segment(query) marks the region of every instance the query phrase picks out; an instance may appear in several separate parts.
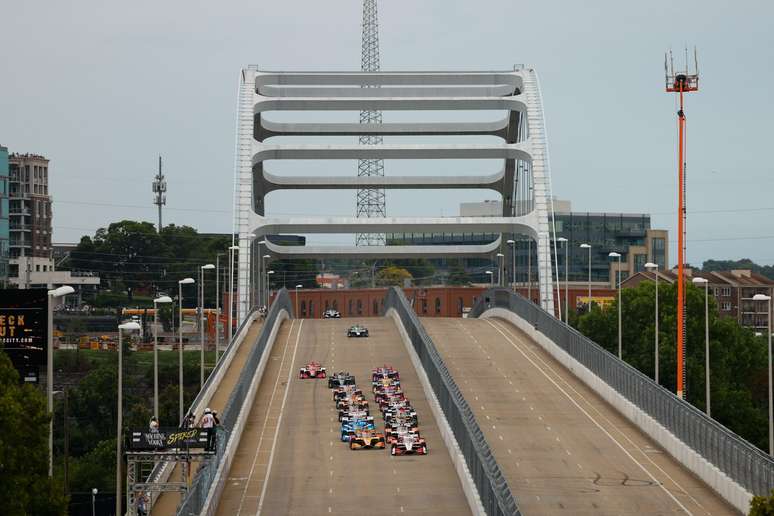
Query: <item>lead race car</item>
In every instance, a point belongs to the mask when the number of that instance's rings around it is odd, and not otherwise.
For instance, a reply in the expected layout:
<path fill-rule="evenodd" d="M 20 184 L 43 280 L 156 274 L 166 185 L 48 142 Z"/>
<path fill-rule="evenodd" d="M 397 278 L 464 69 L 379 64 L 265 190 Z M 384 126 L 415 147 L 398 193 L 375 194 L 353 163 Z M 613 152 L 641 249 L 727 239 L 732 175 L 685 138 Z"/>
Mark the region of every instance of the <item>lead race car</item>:
<path fill-rule="evenodd" d="M 319 363 L 314 361 L 309 363 L 305 366 L 300 368 L 299 373 L 299 379 L 308 379 L 313 378 L 318 379 L 322 379 L 326 378 L 326 368 Z"/>
<path fill-rule="evenodd" d="M 368 337 L 369 333 L 368 329 L 361 325 L 357 324 L 347 329 L 347 337 Z"/>

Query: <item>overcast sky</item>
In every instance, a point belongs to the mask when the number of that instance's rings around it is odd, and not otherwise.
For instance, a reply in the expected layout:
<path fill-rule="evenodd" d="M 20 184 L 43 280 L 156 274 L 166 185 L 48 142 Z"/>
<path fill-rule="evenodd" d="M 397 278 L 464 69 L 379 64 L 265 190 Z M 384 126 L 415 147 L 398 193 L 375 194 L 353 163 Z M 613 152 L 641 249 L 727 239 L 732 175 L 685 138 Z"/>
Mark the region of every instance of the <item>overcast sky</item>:
<path fill-rule="evenodd" d="M 695 44 L 699 50 L 701 91 L 688 99 L 688 260 L 750 258 L 761 263 L 774 264 L 774 167 L 771 160 L 774 69 L 774 4 L 770 0 L 706 1 L 492 1 L 388 0 L 379 2 L 382 70 L 507 69 L 522 62 L 540 73 L 546 113 L 555 196 L 571 200 L 575 211 L 652 213 L 652 227 L 667 228 L 675 240 L 676 212 L 675 100 L 663 91 L 663 51 Z M 150 186 L 159 153 L 163 154 L 169 190 L 165 221 L 190 225 L 204 232 L 230 231 L 236 94 L 240 68 L 248 63 L 275 70 L 359 69 L 361 1 L 357 0 L 211 1 L 202 1 L 0 0 L 0 142 L 12 151 L 41 153 L 51 159 L 50 179 L 54 202 L 54 241 L 70 243 L 110 222 L 126 218 L 156 221 Z M 420 192 L 396 192 L 388 194 L 389 215 L 457 214 L 459 202 L 489 198 L 492 193 L 468 192 L 428 196 Z M 284 193 L 271 194 L 269 212 L 354 214 L 354 192 L 316 193 L 303 195 L 303 210 Z M 340 164 L 343 173 L 357 170 L 354 162 Z M 439 164 L 423 164 L 435 168 L 427 173 L 444 173 Z M 402 166 L 388 161 L 386 174 Z M 419 172 L 419 163 L 404 165 Z"/>

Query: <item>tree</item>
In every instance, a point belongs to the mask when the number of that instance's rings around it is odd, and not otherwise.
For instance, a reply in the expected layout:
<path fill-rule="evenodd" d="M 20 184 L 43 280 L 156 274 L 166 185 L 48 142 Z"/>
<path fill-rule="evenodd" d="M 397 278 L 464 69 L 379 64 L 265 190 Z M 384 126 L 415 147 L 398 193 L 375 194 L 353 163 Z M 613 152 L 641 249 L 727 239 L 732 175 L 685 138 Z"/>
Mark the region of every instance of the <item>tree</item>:
<path fill-rule="evenodd" d="M 734 319 L 719 317 L 714 300 L 710 299 L 709 315 L 712 410 L 713 418 L 757 446 L 767 449 L 767 418 L 765 410 L 767 399 L 765 382 L 767 358 L 765 342 L 740 326 Z M 623 355 L 624 360 L 648 376 L 654 377 L 654 336 L 655 284 L 647 282 L 633 288 L 623 290 L 622 319 L 625 323 L 622 329 Z M 687 382 L 685 390 L 687 400 L 701 410 L 706 410 L 705 388 L 704 291 L 688 283 L 686 291 L 686 340 L 685 362 Z M 676 285 L 659 284 L 659 341 L 660 383 L 672 391 L 676 391 Z M 580 331 L 610 352 L 617 355 L 617 299 L 605 310 L 595 305 L 590 313 L 578 315 L 577 326 Z"/>
<path fill-rule="evenodd" d="M 774 489 L 772 489 L 771 493 L 768 497 L 762 496 L 754 496 L 751 502 L 750 507 L 749 516 L 774 516 Z"/>
<path fill-rule="evenodd" d="M 3 514 L 10 515 L 40 514 L 57 515 L 66 513 L 67 501 L 60 483 L 48 478 L 48 444 L 49 418 L 47 411 L 45 398 L 41 392 L 27 384 L 21 385 L 19 376 L 5 352 L 0 352 L 0 434 L 0 498 L 3 502 Z"/>
<path fill-rule="evenodd" d="M 375 282 L 379 286 L 397 286 L 402 287 L 406 279 L 412 280 L 412 275 L 405 269 L 394 266 L 389 266 L 379 270 L 376 274 Z"/>
<path fill-rule="evenodd" d="M 448 275 L 447 282 L 450 285 L 460 285 L 467 286 L 472 283 L 472 277 L 460 266 L 456 266 L 450 270 Z"/>

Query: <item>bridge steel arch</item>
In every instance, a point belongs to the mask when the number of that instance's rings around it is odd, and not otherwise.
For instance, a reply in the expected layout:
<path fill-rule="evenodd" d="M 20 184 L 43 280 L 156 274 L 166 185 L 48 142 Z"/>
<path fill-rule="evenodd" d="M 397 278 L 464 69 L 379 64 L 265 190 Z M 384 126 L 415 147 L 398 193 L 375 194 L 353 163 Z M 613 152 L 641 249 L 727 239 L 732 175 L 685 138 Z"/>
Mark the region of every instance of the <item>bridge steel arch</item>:
<path fill-rule="evenodd" d="M 370 233 L 428 231 L 499 233 L 497 241 L 484 245 L 426 246 L 282 246 L 268 242 L 259 250 L 276 258 L 342 256 L 357 258 L 452 256 L 493 256 L 504 249 L 505 237 L 526 237 L 536 242 L 538 279 L 541 306 L 550 313 L 554 312 L 550 227 L 553 220 L 550 173 L 543 108 L 537 73 L 532 68 L 485 72 L 273 72 L 249 66 L 241 71 L 238 100 L 234 204 L 234 231 L 238 239 L 238 321 L 244 318 L 254 301 L 250 292 L 250 276 L 261 279 L 260 266 L 264 260 L 251 260 L 258 242 L 268 235 L 292 233 Z M 272 191 L 288 189 L 358 189 L 372 187 L 391 189 L 487 189 L 501 194 L 504 208 L 501 217 L 396 217 L 374 218 L 338 217 L 276 217 L 266 214 L 265 197 Z M 270 172 L 271 160 L 299 160 L 364 159 L 497 159 L 504 163 L 498 173 L 445 176 L 281 176 Z M 505 115 L 488 122 L 325 123 L 315 122 L 290 123 L 273 121 L 270 112 L 355 111 L 364 110 L 429 112 L 434 111 L 493 111 Z M 266 140 L 278 136 L 357 136 L 365 134 L 388 136 L 493 136 L 502 139 L 501 144 L 326 145 L 274 144 Z M 519 182 L 528 181 L 529 188 L 520 188 Z M 520 192 L 530 192 L 528 199 L 521 198 Z"/>

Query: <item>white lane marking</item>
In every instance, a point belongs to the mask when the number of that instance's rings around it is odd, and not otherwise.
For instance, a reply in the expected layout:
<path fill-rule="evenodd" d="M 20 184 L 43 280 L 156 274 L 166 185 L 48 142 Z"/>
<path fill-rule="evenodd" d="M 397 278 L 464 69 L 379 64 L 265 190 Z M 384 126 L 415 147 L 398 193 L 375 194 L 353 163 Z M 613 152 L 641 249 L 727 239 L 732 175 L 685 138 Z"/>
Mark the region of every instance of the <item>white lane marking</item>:
<path fill-rule="evenodd" d="M 256 515 L 260 515 L 265 495 L 269 482 L 274 457 L 283 415 L 289 391 L 292 384 L 292 374 L 294 369 L 295 361 L 303 325 L 304 321 L 303 318 L 299 325 L 293 355 L 291 359 L 291 366 L 289 369 L 287 384 L 280 409 L 279 416 L 268 464 L 266 476 L 264 480 Z"/>
<path fill-rule="evenodd" d="M 240 515 L 247 493 L 247 489 L 249 484 L 249 479 L 253 476 L 257 462 L 258 455 L 264 436 L 265 431 L 268 423 L 268 417 L 265 417 L 258 444 L 256 447 L 254 456 L 248 476 L 248 482 L 245 483 L 240 500 L 237 516 Z M 294 326 L 296 321 L 292 319 L 286 342 L 286 344 L 283 350 L 281 363 L 280 364 L 280 371 L 283 364 L 288 349 Z M 278 372 L 269 402 L 269 408 L 272 405 L 281 376 Z M 290 371 L 292 372 L 293 368 L 291 364 Z"/>
<path fill-rule="evenodd" d="M 566 391 L 552 378 L 548 375 L 544 369 L 524 352 L 520 347 L 515 344 L 511 338 L 490 320 L 485 320 L 499 333 L 525 358 L 574 405 L 583 414 L 596 426 L 612 441 L 617 445 L 624 454 L 628 457 L 659 486 L 659 488 L 681 508 L 686 514 L 693 514 L 646 468 L 643 464 L 636 460 L 632 454 L 605 428 L 587 411 Z"/>
<path fill-rule="evenodd" d="M 533 346 L 529 349 L 534 357 L 538 360 L 549 370 L 557 376 L 561 381 L 565 385 L 576 394 L 599 416 L 620 434 L 635 448 L 639 451 L 642 456 L 656 468 L 690 499 L 699 507 L 703 510 L 709 513 L 697 499 L 692 496 L 689 492 L 661 467 L 639 446 L 620 427 L 614 423 L 591 402 L 585 397 L 538 355 Z M 508 333 L 515 337 L 515 334 L 506 326 L 504 326 Z"/>

